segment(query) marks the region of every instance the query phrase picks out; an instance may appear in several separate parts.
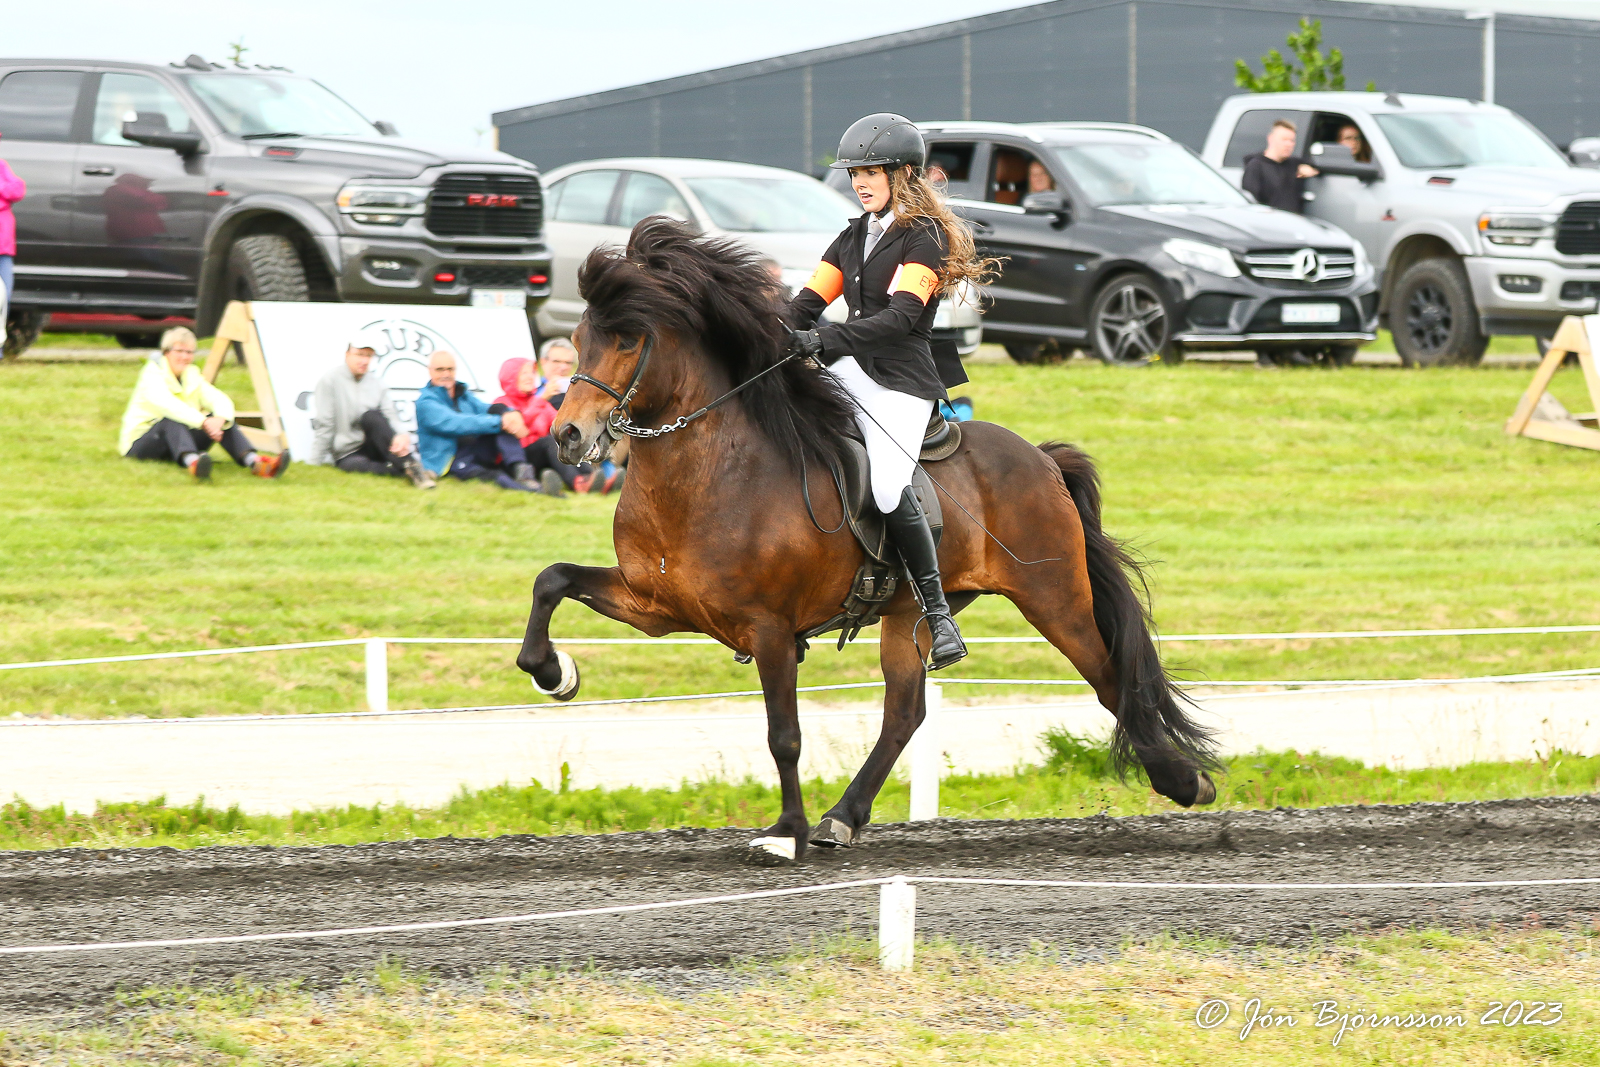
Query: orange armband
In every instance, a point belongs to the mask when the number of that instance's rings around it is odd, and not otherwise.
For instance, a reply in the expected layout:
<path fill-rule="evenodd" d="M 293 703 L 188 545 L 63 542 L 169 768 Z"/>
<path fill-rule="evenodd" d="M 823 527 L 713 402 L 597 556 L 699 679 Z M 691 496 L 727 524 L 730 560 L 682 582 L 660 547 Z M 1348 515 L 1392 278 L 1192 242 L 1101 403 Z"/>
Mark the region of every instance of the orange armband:
<path fill-rule="evenodd" d="M 889 286 L 888 293 L 892 296 L 900 291 L 914 294 L 925 306 L 939 290 L 940 284 L 937 272 L 923 264 L 915 263 L 903 263 L 897 268 Z"/>
<path fill-rule="evenodd" d="M 818 266 L 810 279 L 804 287 L 813 291 L 829 304 L 840 297 L 843 290 L 843 276 L 841 270 L 824 260 Z"/>

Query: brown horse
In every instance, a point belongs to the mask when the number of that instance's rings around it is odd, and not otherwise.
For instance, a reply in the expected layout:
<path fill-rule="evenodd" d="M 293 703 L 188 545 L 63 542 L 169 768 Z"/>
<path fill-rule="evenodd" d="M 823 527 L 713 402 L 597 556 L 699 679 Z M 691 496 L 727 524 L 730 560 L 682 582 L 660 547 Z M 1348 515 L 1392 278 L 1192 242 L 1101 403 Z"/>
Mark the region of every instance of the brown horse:
<path fill-rule="evenodd" d="M 548 627 L 554 609 L 568 597 L 653 636 L 686 631 L 706 634 L 756 662 L 767 710 L 769 744 L 781 782 L 782 815 L 750 845 L 753 862 L 779 863 L 803 857 L 807 843 L 847 845 L 857 838 L 893 765 L 924 715 L 924 662 L 914 635 L 920 609 L 905 587 L 884 611 L 880 652 L 886 688 L 882 732 L 866 762 L 813 836 L 802 802 L 797 694 L 798 635 L 835 615 L 864 556 L 845 524 L 830 467 L 853 420 L 851 403 L 827 373 L 786 355 L 787 332 L 778 319 L 785 296 L 752 254 L 729 242 L 697 238 L 680 225 L 658 216 L 638 223 L 625 251 L 595 250 L 580 269 L 579 288 L 589 307 L 575 335 L 581 377 L 571 385 L 552 431 L 565 462 L 605 452 L 623 424 L 677 427 L 635 439 L 614 523 L 615 568 L 551 564 L 539 575 L 518 664 L 543 692 L 568 700 L 578 693 L 577 665 L 551 643 Z M 1119 770 L 1138 762 L 1157 791 L 1184 806 L 1213 801 L 1216 792 L 1204 768 L 1215 763 L 1209 733 L 1189 718 L 1158 657 L 1142 599 L 1130 578 L 1138 567 L 1100 527 L 1098 478 L 1088 457 L 1065 443 L 1033 446 L 1001 426 L 965 423 L 962 447 L 933 470 L 946 499 L 940 565 L 953 609 L 959 610 L 984 593 L 1004 595 L 1081 673 L 1116 720 L 1112 743 Z M 701 410 L 742 385 L 737 395 L 707 412 Z"/>

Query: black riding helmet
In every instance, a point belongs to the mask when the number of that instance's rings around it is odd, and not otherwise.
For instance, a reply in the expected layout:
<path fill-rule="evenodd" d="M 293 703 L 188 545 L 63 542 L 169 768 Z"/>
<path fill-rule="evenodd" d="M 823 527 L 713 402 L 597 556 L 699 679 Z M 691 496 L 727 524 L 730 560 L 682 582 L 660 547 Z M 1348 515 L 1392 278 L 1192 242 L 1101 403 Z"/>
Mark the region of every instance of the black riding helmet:
<path fill-rule="evenodd" d="M 927 150 L 922 134 L 908 118 L 892 113 L 878 113 L 864 117 L 851 125 L 841 139 L 837 152 L 837 161 L 829 165 L 833 170 L 867 166 L 881 166 L 890 171 L 903 166 L 921 168 L 926 164 Z"/>

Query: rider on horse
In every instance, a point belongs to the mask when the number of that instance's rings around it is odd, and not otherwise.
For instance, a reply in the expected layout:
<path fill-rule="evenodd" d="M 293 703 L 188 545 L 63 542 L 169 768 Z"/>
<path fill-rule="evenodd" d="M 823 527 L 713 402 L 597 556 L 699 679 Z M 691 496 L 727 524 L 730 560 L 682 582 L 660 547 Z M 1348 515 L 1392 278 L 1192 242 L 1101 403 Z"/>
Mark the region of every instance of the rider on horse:
<path fill-rule="evenodd" d="M 970 232 L 922 175 L 928 149 L 920 131 L 905 117 L 883 112 L 860 119 L 844 133 L 833 169 L 849 169 L 853 188 L 867 211 L 835 238 L 807 285 L 792 299 L 787 311 L 796 349 L 827 367 L 858 405 L 856 420 L 870 459 L 872 494 L 918 594 L 931 635 L 931 666 L 935 671 L 961 660 L 967 651 L 943 593 L 937 551 L 926 515 L 910 484 L 934 403 L 947 398 L 930 346 L 930 331 L 941 297 L 964 281 L 983 282 L 993 262 L 978 259 Z M 846 323 L 815 325 L 823 310 L 842 294 L 850 311 Z"/>

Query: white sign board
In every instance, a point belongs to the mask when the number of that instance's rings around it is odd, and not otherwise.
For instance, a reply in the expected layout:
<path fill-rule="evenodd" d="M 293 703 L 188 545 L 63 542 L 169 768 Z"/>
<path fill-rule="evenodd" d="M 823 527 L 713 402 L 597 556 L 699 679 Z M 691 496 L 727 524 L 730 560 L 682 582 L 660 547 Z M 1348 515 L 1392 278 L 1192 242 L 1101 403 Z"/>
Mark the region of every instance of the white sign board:
<path fill-rule="evenodd" d="M 506 359 L 536 357 L 525 312 L 514 308 L 454 306 L 253 301 L 251 308 L 291 452 L 309 462 L 313 446 L 312 416 L 316 383 L 343 360 L 347 339 L 364 330 L 387 341 L 376 351 L 371 370 L 387 382 L 404 430 L 415 435 L 414 403 L 420 389 L 428 383 L 427 362 L 434 350 L 447 349 L 457 356 L 457 379 L 488 403 L 501 394 L 497 373 Z"/>

